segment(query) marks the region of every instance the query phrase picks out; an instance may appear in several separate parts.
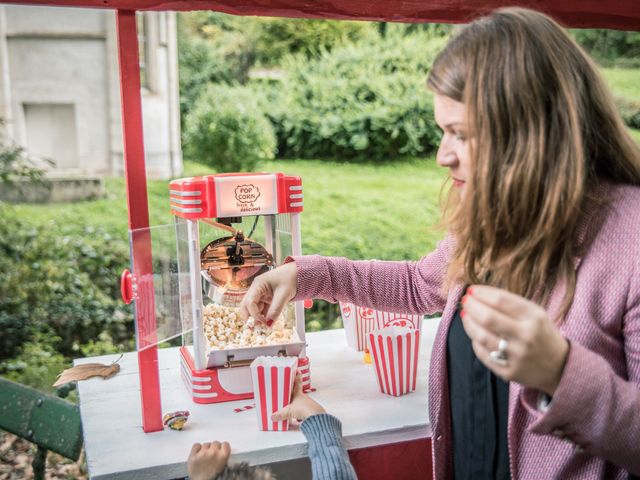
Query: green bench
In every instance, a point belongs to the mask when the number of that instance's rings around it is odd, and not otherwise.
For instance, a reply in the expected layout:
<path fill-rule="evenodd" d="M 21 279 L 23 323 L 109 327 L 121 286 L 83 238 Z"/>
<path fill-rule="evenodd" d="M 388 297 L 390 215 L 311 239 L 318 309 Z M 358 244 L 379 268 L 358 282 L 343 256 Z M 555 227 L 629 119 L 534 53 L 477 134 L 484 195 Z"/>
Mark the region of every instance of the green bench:
<path fill-rule="evenodd" d="M 81 420 L 78 406 L 66 400 L 5 379 L 0 378 L 0 428 L 36 444 L 38 448 L 33 463 L 34 478 L 38 480 L 43 479 L 46 466 L 46 455 L 49 450 L 75 461 L 79 458 L 82 447 L 82 431 Z M 58 391 L 65 396 L 69 389 Z"/>

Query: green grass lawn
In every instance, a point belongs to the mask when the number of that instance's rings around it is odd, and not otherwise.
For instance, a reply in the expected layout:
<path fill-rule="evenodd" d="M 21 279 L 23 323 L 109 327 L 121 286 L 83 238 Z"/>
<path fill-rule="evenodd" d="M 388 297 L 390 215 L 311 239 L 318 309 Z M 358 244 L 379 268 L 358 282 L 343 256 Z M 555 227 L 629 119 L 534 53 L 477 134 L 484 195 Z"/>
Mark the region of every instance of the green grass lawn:
<path fill-rule="evenodd" d="M 607 83 L 614 94 L 615 95 L 623 97 L 633 101 L 640 101 L 640 69 L 605 68 L 601 68 L 601 71 Z"/>
<path fill-rule="evenodd" d="M 627 113 L 640 111 L 640 69 L 602 68 L 601 71 L 614 96 L 619 108 L 623 108 Z M 630 128 L 630 133 L 639 145 L 640 143 L 640 130 Z"/>
<path fill-rule="evenodd" d="M 280 161 L 265 165 L 266 170 L 279 170 L 300 175 L 303 179 L 305 211 L 302 222 L 304 252 L 346 256 L 350 258 L 417 259 L 432 249 L 443 233 L 436 230 L 435 225 L 440 219 L 439 195 L 446 172 L 432 160 L 417 160 L 378 166 L 355 164 L 343 164 L 321 161 Z"/>
<path fill-rule="evenodd" d="M 326 255 L 342 255 L 357 259 L 368 258 L 391 259 L 416 259 L 432 249 L 442 234 L 433 227 L 439 220 L 439 192 L 446 174 L 432 159 L 414 159 L 385 165 L 349 164 L 317 160 L 286 160 L 264 163 L 260 169 L 266 171 L 279 171 L 302 176 L 305 197 L 302 221 L 303 249 L 304 253 L 318 253 Z M 55 224 L 68 224 L 101 226 L 113 234 L 119 241 L 127 242 L 128 228 L 124 179 L 106 179 L 107 198 L 95 201 L 44 205 L 17 205 L 12 208 L 29 222 L 42 223 L 53 220 Z M 148 184 L 151 226 L 172 223 L 168 199 L 168 182 L 151 180 Z M 212 173 L 207 166 L 185 161 L 185 176 Z"/>

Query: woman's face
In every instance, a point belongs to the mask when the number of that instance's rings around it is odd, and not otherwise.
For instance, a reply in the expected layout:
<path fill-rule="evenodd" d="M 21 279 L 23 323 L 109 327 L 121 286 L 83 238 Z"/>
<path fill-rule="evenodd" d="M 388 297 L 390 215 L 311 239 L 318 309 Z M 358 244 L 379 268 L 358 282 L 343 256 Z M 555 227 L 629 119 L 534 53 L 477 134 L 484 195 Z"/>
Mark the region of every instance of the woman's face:
<path fill-rule="evenodd" d="M 448 168 L 454 185 L 462 194 L 470 174 L 470 145 L 468 135 L 466 108 L 464 104 L 443 95 L 435 94 L 434 101 L 435 121 L 442 130 L 443 134 L 437 153 L 437 162 L 440 166 Z"/>

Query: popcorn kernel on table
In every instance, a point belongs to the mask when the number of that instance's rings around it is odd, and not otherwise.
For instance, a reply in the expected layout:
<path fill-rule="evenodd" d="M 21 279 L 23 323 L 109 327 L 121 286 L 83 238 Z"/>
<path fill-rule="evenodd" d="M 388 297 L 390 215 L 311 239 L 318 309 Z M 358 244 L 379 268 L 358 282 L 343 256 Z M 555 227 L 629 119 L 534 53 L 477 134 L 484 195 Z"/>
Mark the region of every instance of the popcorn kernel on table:
<path fill-rule="evenodd" d="M 203 315 L 204 332 L 210 347 L 221 350 L 232 348 L 252 347 L 288 343 L 292 341 L 294 329 L 285 327 L 284 316 L 282 316 L 270 327 L 255 321 L 251 316 L 246 322 L 242 322 L 236 308 L 210 304 L 204 308 Z"/>

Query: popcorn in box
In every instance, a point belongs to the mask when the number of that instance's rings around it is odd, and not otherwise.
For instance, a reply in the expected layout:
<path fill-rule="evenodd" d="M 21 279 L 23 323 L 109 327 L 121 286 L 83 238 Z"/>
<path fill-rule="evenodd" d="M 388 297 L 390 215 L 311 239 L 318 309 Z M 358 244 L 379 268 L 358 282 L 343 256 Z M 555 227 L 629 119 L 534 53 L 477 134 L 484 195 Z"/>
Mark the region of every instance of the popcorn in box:
<path fill-rule="evenodd" d="M 373 356 L 377 381 L 381 392 L 389 395 L 400 396 L 415 391 L 416 385 L 420 336 L 420 330 L 403 327 L 393 326 L 369 333 L 369 347 Z"/>
<path fill-rule="evenodd" d="M 423 315 L 419 315 L 392 313 L 376 310 L 371 308 L 358 306 L 353 304 L 340 302 L 340 307 L 348 345 L 358 351 L 363 351 L 367 345 L 367 336 L 370 332 L 390 326 L 398 326 L 421 330 Z"/>
<path fill-rule="evenodd" d="M 298 357 L 287 357 L 259 356 L 250 364 L 259 429 L 265 431 L 285 431 L 289 429 L 289 422 L 285 421 L 271 422 L 271 414 L 283 408 L 290 403 L 295 379 L 298 362 Z"/>

